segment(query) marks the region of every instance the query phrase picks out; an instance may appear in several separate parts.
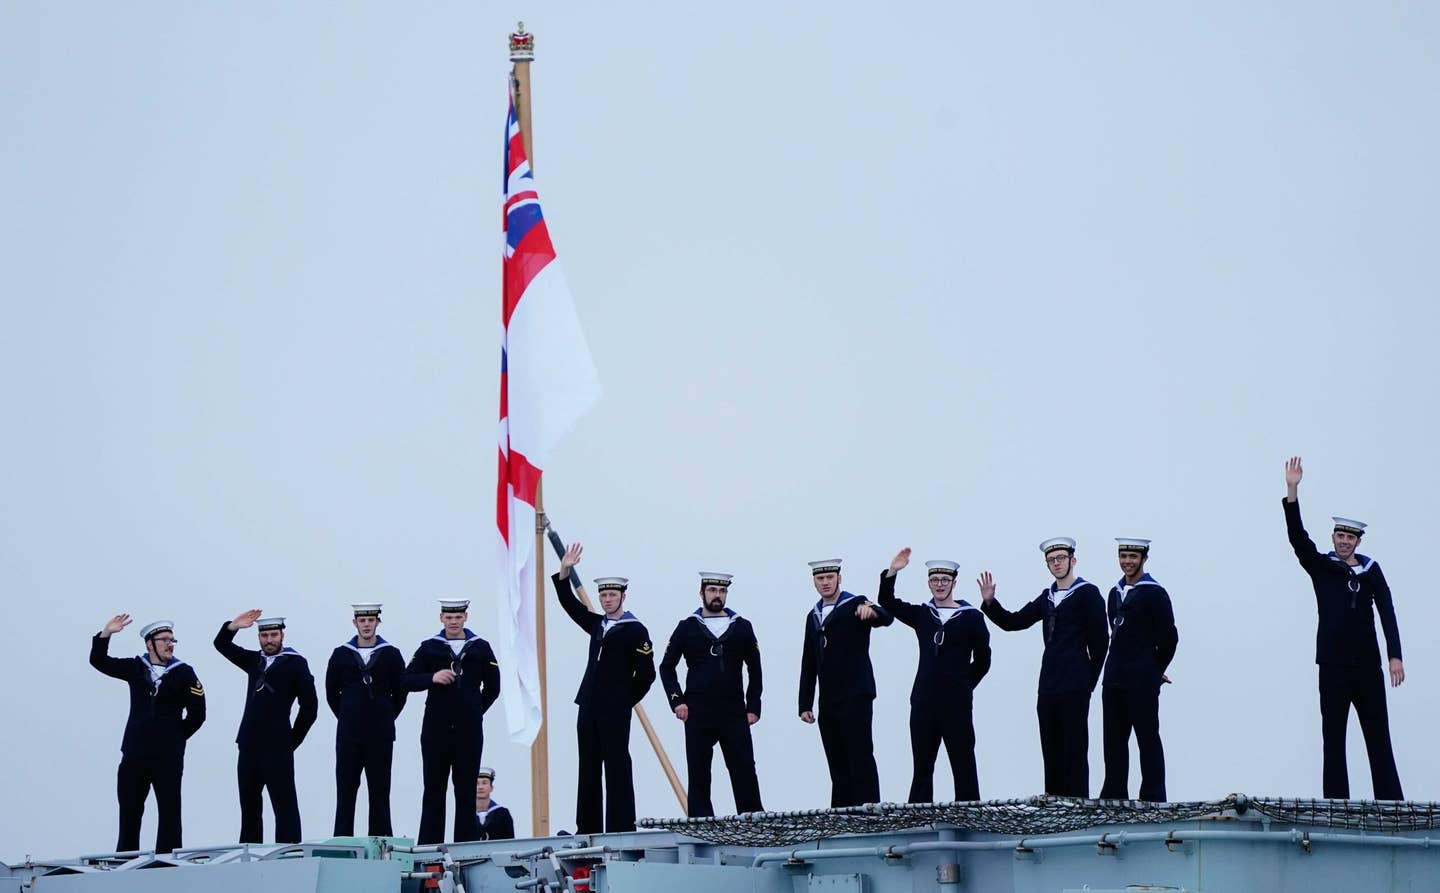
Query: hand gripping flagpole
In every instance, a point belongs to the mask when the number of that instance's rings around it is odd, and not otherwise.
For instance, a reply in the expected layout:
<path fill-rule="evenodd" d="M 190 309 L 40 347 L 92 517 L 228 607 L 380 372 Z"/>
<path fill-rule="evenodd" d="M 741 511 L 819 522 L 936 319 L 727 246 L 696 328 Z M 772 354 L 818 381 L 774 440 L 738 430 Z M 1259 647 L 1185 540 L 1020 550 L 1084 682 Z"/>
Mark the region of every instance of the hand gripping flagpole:
<path fill-rule="evenodd" d="M 688 796 L 642 705 L 636 702 L 633 709 L 668 779 L 683 812 L 688 816 Z M 592 609 L 592 605 L 579 575 L 572 566 L 569 577 L 572 587 L 582 605 L 588 610 Z M 565 546 L 557 531 L 546 520 L 545 533 L 557 554 L 563 558 Z"/>

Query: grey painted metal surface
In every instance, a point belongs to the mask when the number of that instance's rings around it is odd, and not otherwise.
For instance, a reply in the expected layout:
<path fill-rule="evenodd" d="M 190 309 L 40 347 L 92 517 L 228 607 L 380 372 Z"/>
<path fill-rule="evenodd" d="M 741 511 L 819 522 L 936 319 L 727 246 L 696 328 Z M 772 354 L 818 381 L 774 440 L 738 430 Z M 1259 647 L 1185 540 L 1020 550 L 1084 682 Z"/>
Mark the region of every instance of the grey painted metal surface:
<path fill-rule="evenodd" d="M 277 893 L 395 893 L 400 889 L 401 862 L 383 860 L 303 857 L 268 860 L 235 861 L 195 864 L 180 863 L 140 870 L 61 871 L 21 878 L 22 888 L 39 893 L 230 893 L 262 890 Z"/>
<path fill-rule="evenodd" d="M 251 893 L 496 893 L 523 890 L 605 893 L 722 893 L 915 893 L 919 891 L 1092 891 L 1184 890 L 1199 893 L 1259 890 L 1295 893 L 1440 890 L 1440 834 L 1433 830 L 1377 831 L 1282 823 L 1268 816 L 1230 812 L 1184 822 L 1108 825 L 1060 833 L 1025 835 L 972 831 L 942 825 L 839 836 L 786 846 L 755 846 L 708 843 L 670 830 L 414 847 L 405 842 L 352 840 L 299 847 L 224 847 L 185 851 L 173 857 L 99 857 L 0 868 L 0 893 Z"/>
<path fill-rule="evenodd" d="M 935 829 L 839 837 L 797 847 L 765 848 L 703 844 L 672 833 L 611 835 L 544 841 L 555 850 L 536 854 L 534 845 L 518 860 L 513 846 L 465 844 L 450 847 L 451 855 L 463 865 L 468 892 L 516 889 L 505 867 L 548 889 L 561 889 L 562 875 L 578 865 L 593 864 L 595 892 L 677 890 L 695 893 L 723 890 L 782 893 L 806 890 L 860 890 L 887 893 L 924 890 L 1029 891 L 1160 889 L 1198 891 L 1383 891 L 1440 890 L 1440 836 L 1425 832 L 1331 831 L 1230 816 L 1169 826 L 1112 826 L 1074 833 L 1024 837 Z M 575 855 L 593 851 L 591 844 L 604 844 L 612 851 L 602 856 Z"/>

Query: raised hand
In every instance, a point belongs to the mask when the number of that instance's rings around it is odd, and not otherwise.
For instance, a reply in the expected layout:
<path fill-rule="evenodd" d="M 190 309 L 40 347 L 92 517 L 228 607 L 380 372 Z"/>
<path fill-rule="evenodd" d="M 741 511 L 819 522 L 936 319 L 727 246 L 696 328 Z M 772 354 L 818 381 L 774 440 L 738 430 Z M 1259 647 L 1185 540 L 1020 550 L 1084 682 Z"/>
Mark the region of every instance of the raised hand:
<path fill-rule="evenodd" d="M 1298 502 L 1298 487 L 1303 477 L 1303 468 L 1300 456 L 1292 456 L 1285 464 L 1285 478 L 1287 487 L 1286 502 L 1293 503 Z"/>
<path fill-rule="evenodd" d="M 983 602 L 988 603 L 994 599 L 996 588 L 992 574 L 987 571 L 983 571 L 977 579 L 977 584 Z"/>
<path fill-rule="evenodd" d="M 869 621 L 877 615 L 875 611 L 869 604 L 862 604 L 856 610 L 855 614 L 856 618 L 862 621 Z"/>
<path fill-rule="evenodd" d="M 1397 687 L 1405 681 L 1405 676 L 1403 660 L 1393 658 L 1389 660 L 1390 679 L 1392 687 Z"/>
<path fill-rule="evenodd" d="M 234 618 L 229 625 L 236 630 L 248 628 L 254 624 L 261 616 L 263 612 L 259 609 L 252 609 L 243 612 Z"/>
<path fill-rule="evenodd" d="M 572 542 L 566 549 L 561 561 L 561 568 L 562 574 L 567 573 L 579 563 L 583 550 L 582 544 L 578 542 Z"/>
<path fill-rule="evenodd" d="M 903 547 L 892 560 L 889 566 L 889 572 L 892 577 L 900 570 L 908 566 L 912 550 L 910 547 Z"/>
<path fill-rule="evenodd" d="M 121 631 L 131 623 L 133 618 L 128 614 L 122 613 L 114 616 L 104 625 L 100 634 L 102 638 L 107 638 L 117 632 Z"/>

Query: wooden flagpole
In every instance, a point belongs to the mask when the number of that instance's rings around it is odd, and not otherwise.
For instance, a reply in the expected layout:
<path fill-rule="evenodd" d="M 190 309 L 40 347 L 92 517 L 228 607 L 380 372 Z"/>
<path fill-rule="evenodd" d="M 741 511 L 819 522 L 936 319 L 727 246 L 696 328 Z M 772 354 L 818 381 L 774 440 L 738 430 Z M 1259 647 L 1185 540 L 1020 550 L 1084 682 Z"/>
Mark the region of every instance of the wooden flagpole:
<path fill-rule="evenodd" d="M 550 831 L 548 769 L 548 706 L 546 653 L 544 545 L 548 523 L 543 507 L 541 487 L 537 482 L 536 500 L 535 585 L 537 656 L 539 668 L 542 723 L 531 750 L 532 837 L 548 836 Z M 534 58 L 534 35 L 525 31 L 524 22 L 519 22 L 516 33 L 509 36 L 509 50 L 512 63 L 512 82 L 517 120 L 526 157 L 533 173 L 534 163 L 531 118 L 531 101 L 530 64 Z M 688 799 L 685 790 L 642 705 L 636 703 L 634 710 L 683 811 L 688 815 Z M 576 585 L 575 592 L 588 611 L 592 606 L 583 585 Z"/>
<path fill-rule="evenodd" d="M 530 750 L 530 768 L 532 815 L 532 838 L 550 835 L 550 795 L 549 791 L 547 659 L 545 609 L 545 565 L 544 554 L 546 519 L 543 507 L 542 484 L 537 482 L 535 503 L 536 525 L 534 551 L 535 573 L 535 627 L 537 662 L 539 670 L 541 724 Z M 518 124 L 526 157 L 533 169 L 534 160 L 531 131 L 530 76 L 530 63 L 533 59 L 534 39 L 519 22 L 516 33 L 509 35 L 509 50 L 512 63 L 512 88 Z"/>
<path fill-rule="evenodd" d="M 545 609 L 544 531 L 548 523 L 543 508 L 541 491 L 542 483 L 537 481 L 536 495 L 535 586 L 535 627 L 537 662 L 539 669 L 541 724 L 531 748 L 532 837 L 548 836 L 550 832 L 549 796 L 547 659 Z"/>

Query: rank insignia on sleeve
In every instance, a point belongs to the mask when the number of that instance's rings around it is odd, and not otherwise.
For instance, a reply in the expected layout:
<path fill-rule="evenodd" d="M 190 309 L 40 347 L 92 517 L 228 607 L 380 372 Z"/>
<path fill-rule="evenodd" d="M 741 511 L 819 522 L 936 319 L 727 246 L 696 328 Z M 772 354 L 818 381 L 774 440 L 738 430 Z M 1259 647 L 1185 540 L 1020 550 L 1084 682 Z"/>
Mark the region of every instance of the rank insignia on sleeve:
<path fill-rule="evenodd" d="M 650 642 L 647 641 L 641 648 L 635 649 L 638 654 L 647 655 L 653 654 L 653 648 Z"/>
<path fill-rule="evenodd" d="M 498 663 L 494 661 L 491 661 L 489 665 L 494 666 L 498 667 Z"/>
<path fill-rule="evenodd" d="M 204 691 L 203 686 L 199 684 L 190 686 L 190 691 L 193 695 L 200 696 L 204 696 Z"/>

